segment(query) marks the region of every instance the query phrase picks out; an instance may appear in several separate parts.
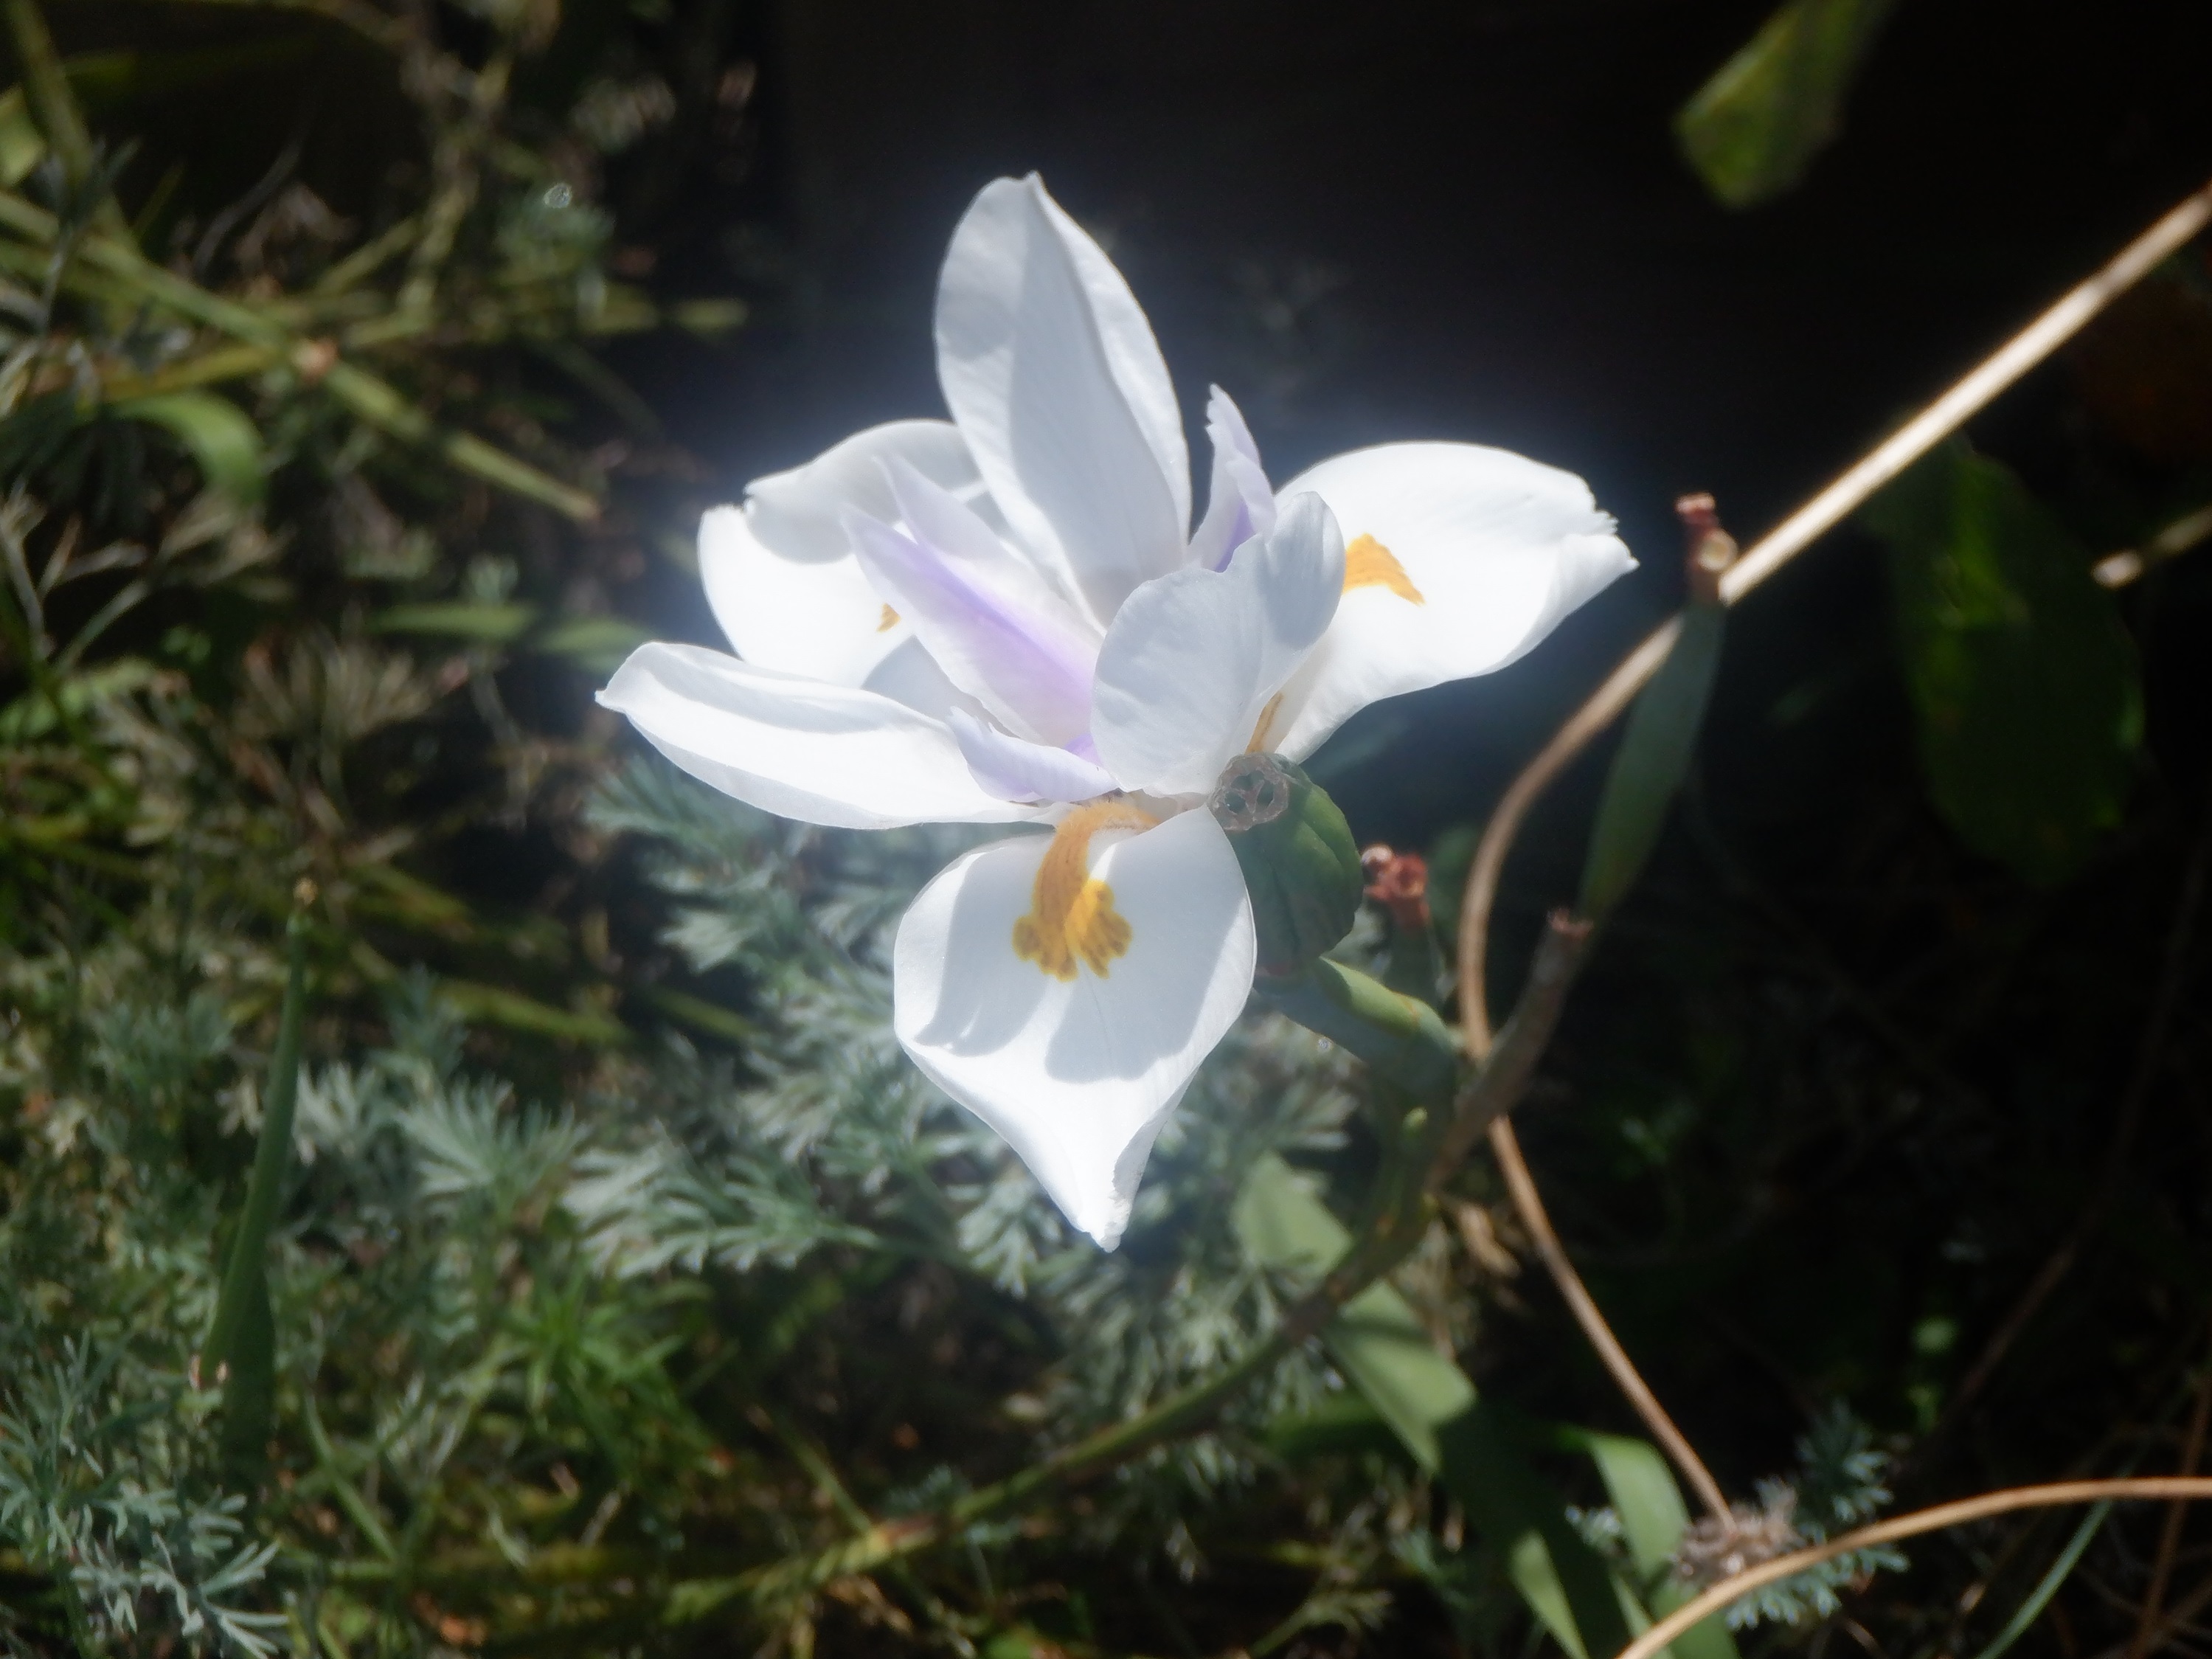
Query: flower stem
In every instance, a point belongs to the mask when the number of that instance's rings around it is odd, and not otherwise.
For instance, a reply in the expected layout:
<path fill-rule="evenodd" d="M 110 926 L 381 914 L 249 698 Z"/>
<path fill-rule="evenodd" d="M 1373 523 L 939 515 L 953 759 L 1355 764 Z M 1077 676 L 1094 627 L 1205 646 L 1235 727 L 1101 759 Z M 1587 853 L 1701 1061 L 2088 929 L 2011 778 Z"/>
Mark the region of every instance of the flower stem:
<path fill-rule="evenodd" d="M 359 419 L 403 442 L 429 448 L 460 471 L 581 522 L 593 522 L 600 511 L 595 499 L 470 434 L 445 428 L 383 380 L 321 349 L 245 305 L 222 298 L 146 260 L 133 250 L 107 235 L 84 236 L 74 251 L 79 260 L 128 287 L 135 295 L 193 321 L 269 350 L 276 361 L 295 364 Z M 54 216 L 15 192 L 0 191 L 0 224 L 38 242 L 52 246 L 60 232 Z"/>

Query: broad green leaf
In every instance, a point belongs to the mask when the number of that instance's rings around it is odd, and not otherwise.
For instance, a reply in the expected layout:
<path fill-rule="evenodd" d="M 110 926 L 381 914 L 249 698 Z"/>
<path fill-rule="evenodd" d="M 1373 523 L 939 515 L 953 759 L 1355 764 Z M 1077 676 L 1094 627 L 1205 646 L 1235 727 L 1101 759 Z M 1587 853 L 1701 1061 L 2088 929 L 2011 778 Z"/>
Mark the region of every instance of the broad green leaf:
<path fill-rule="evenodd" d="M 536 606 L 520 602 L 460 600 L 396 606 L 375 616 L 371 624 L 377 632 L 443 636 L 488 643 L 506 643 L 516 640 L 536 622 L 538 613 Z"/>
<path fill-rule="evenodd" d="M 1695 603 L 1683 614 L 1680 630 L 1666 659 L 1636 702 L 1620 745 L 1614 754 L 1593 828 L 1582 882 L 1579 907 L 1583 915 L 1601 920 L 1632 886 L 1663 828 L 1666 816 L 1690 764 L 1719 663 L 1726 618 L 1723 606 Z"/>
<path fill-rule="evenodd" d="M 571 617 L 553 622 L 532 641 L 538 650 L 566 659 L 590 673 L 602 675 L 612 672 L 629 653 L 650 637 L 647 631 L 631 622 L 613 616 Z"/>
<path fill-rule="evenodd" d="M 1782 194 L 1797 184 L 1814 157 L 1838 136 L 1848 88 L 1896 0 L 1789 0 L 1692 98 L 1675 117 L 1675 132 L 1684 155 L 1715 198 L 1731 209 L 1752 208 Z"/>
<path fill-rule="evenodd" d="M 1613 1508 L 1620 1516 L 1631 1559 L 1651 1610 L 1663 1616 L 1691 1600 L 1692 1589 L 1672 1575 L 1671 1557 L 1690 1518 L 1673 1473 L 1658 1450 L 1646 1441 L 1570 1427 L 1560 1431 L 1561 1443 L 1589 1455 L 1606 1487 Z M 1692 1628 L 1672 1644 L 1678 1659 L 1737 1659 L 1737 1649 L 1723 1618 L 1716 1616 Z"/>
<path fill-rule="evenodd" d="M 254 423 L 234 404 L 212 392 L 195 390 L 122 400 L 111 406 L 114 415 L 163 428 L 186 448 L 198 466 L 207 486 L 244 508 L 258 507 L 265 494 L 261 437 Z"/>
<path fill-rule="evenodd" d="M 1269 1449 L 1285 1461 L 1297 1462 L 1320 1455 L 1359 1453 L 1406 1454 L 1404 1446 L 1370 1402 L 1356 1389 L 1329 1395 L 1310 1412 L 1280 1418 L 1268 1425 L 1265 1437 Z"/>
<path fill-rule="evenodd" d="M 1322 1335 L 1332 1358 L 1420 1467 L 1440 1480 L 1465 1508 L 1473 1523 L 1502 1549 L 1515 1587 L 1547 1631 L 1576 1659 L 1617 1653 L 1642 1615 L 1604 1563 L 1567 1520 L 1563 1502 L 1512 1444 L 1460 1368 L 1436 1351 L 1409 1304 L 1387 1283 L 1376 1283 L 1351 1301 Z M 1269 1268 L 1309 1277 L 1325 1272 L 1348 1249 L 1351 1237 L 1309 1187 L 1281 1160 L 1269 1156 L 1256 1164 L 1239 1193 L 1234 1218 L 1248 1255 Z"/>
<path fill-rule="evenodd" d="M 1885 490 L 1866 512 L 1867 523 L 1887 542 L 1899 648 L 1917 720 L 1919 750 L 1935 805 L 1966 844 L 2036 884 L 2056 884 L 2076 870 L 2122 814 L 2142 734 L 2142 695 L 2136 655 L 2113 598 L 2090 578 L 2088 554 L 2005 467 L 1960 446 L 1933 454 Z"/>
<path fill-rule="evenodd" d="M 36 168 L 46 153 L 46 142 L 30 113 L 25 91 L 20 84 L 0 94 L 0 185 L 13 189 Z"/>

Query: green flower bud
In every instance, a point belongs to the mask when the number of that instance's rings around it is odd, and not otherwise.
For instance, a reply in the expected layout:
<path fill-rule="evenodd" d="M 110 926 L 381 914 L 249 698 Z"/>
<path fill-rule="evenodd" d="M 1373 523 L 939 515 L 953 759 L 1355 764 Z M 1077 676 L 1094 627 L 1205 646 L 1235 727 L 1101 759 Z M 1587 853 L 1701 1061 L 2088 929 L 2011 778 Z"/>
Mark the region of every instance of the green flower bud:
<path fill-rule="evenodd" d="M 1293 974 L 1336 944 L 1352 927 L 1365 884 L 1361 859 L 1345 818 L 1330 797 L 1295 765 L 1273 754 L 1247 753 L 1235 758 L 1222 770 L 1208 807 L 1227 834 L 1242 867 L 1256 923 L 1260 972 L 1275 975 Z"/>

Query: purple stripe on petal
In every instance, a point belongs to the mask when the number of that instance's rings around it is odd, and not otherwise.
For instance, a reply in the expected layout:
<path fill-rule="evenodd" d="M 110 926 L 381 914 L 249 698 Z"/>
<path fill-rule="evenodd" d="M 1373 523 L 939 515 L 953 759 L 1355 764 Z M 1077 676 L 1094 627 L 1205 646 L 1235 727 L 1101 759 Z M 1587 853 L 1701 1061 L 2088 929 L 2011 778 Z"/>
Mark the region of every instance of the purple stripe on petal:
<path fill-rule="evenodd" d="M 915 631 L 952 684 L 976 698 L 1010 729 L 1041 740 L 1062 741 L 1086 729 L 1095 648 L 1036 607 L 1024 605 L 997 588 L 969 562 L 955 560 L 927 540 L 860 514 L 850 514 L 845 521 L 856 556 L 873 586 Z"/>
<path fill-rule="evenodd" d="M 1267 535 L 1273 530 L 1277 517 L 1276 498 L 1266 478 L 1257 447 L 1238 410 L 1224 392 L 1214 386 L 1209 397 L 1207 429 L 1213 453 L 1207 510 L 1190 542 L 1190 559 L 1195 565 L 1218 572 L 1226 569 L 1236 550 L 1255 535 Z"/>
<path fill-rule="evenodd" d="M 977 786 L 988 793 L 1012 802 L 1079 801 L 1112 792 L 1116 787 L 1112 777 L 1091 758 L 1085 758 L 1069 748 L 1057 748 L 1026 742 L 985 724 L 956 708 L 946 718 Z"/>

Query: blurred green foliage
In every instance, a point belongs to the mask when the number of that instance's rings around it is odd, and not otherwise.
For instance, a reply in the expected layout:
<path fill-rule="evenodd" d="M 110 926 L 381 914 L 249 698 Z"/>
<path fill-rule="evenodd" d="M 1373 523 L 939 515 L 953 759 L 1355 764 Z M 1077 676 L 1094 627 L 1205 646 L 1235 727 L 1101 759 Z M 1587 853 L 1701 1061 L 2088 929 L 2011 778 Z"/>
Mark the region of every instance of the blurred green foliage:
<path fill-rule="evenodd" d="M 1902 654 L 1934 803 L 1967 844 L 2038 884 L 2056 883 L 2077 871 L 2120 817 L 2133 780 L 2143 716 L 2134 650 L 2112 598 L 2092 579 L 2088 553 L 2000 464 L 1956 447 L 1934 455 L 1887 489 L 1869 514 L 1869 524 L 1887 543 Z"/>
<path fill-rule="evenodd" d="M 1685 157 L 1716 199 L 1730 209 L 1750 209 L 1783 196 L 1800 182 L 1814 160 L 1840 134 L 1846 95 L 1897 0 L 1787 0 L 1680 110 L 1674 130 Z"/>

